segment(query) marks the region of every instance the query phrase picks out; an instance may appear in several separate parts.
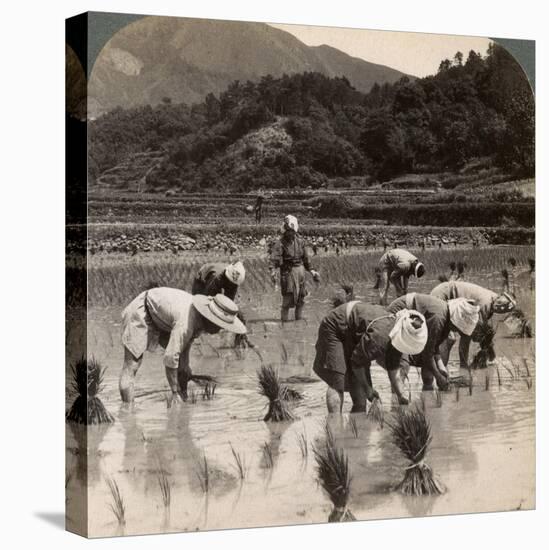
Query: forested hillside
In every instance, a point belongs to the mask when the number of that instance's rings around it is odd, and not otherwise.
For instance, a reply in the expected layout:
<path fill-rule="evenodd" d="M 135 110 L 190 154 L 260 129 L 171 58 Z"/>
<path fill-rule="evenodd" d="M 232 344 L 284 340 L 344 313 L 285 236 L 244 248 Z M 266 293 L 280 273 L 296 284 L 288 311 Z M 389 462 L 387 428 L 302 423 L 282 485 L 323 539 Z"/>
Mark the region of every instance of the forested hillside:
<path fill-rule="evenodd" d="M 394 84 L 374 85 L 368 94 L 355 90 L 345 77 L 331 78 L 311 72 L 276 78 L 267 75 L 257 82 L 234 82 L 219 96 L 209 94 L 203 102 L 195 105 L 174 104 L 167 97 L 161 105 L 127 109 L 117 108 L 90 124 L 90 182 L 123 189 L 132 187 L 116 166 L 142 165 L 142 170 L 132 176 L 142 191 L 248 191 L 261 188 L 318 188 L 329 183 L 354 181 L 364 185 L 411 173 L 458 172 L 475 159 L 481 159 L 484 167 L 518 177 L 530 177 L 534 171 L 534 99 L 525 75 L 511 56 L 501 46 L 493 45 L 485 57 L 471 51 L 466 58 L 458 52 L 453 60 L 442 60 L 437 75 L 414 80 L 404 77 Z"/>

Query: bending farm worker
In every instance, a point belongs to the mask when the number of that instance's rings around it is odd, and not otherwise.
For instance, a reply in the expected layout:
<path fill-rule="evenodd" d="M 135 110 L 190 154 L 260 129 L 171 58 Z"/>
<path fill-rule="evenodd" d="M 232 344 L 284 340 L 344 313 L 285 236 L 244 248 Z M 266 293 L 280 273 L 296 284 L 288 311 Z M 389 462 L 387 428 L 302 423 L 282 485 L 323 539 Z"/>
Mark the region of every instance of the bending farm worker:
<path fill-rule="evenodd" d="M 159 287 L 140 293 L 122 312 L 122 343 L 124 347 L 124 361 L 119 381 L 119 387 L 122 400 L 127 403 L 133 402 L 135 377 L 138 370 L 141 366 L 144 352 L 153 350 L 159 345 L 165 349 L 164 360 L 165 372 L 174 400 L 187 399 L 187 385 L 190 380 L 207 380 L 212 378 L 205 376 L 193 375 L 190 365 L 190 351 L 192 342 L 202 333 L 214 334 L 224 329 L 237 334 L 246 334 L 246 328 L 237 317 L 238 308 L 234 302 L 222 294 L 212 297 L 200 295 L 193 296 L 187 292 L 173 288 Z"/>
<path fill-rule="evenodd" d="M 373 360 L 387 370 L 392 390 L 396 393 L 401 404 L 407 404 L 408 400 L 402 394 L 398 381 L 397 373 L 403 359 L 406 360 L 407 355 L 421 353 L 427 341 L 427 326 L 424 318 L 419 312 L 405 310 L 395 315 L 390 314 L 381 306 L 354 301 L 340 305 L 332 310 L 322 321 L 319 328 L 313 371 L 328 385 L 326 400 L 329 412 L 342 412 L 344 392 L 349 392 L 353 403 L 351 412 L 366 412 L 366 402 L 379 396 L 373 388 L 370 369 Z"/>
<path fill-rule="evenodd" d="M 208 296 L 214 296 L 218 294 L 223 294 L 234 301 L 239 287 L 244 281 L 246 272 L 243 263 L 239 261 L 228 265 L 221 263 L 209 263 L 202 266 L 199 270 L 193 282 L 192 290 L 192 294 L 200 294 Z"/>
<path fill-rule="evenodd" d="M 411 293 L 396 299 L 388 306 L 388 311 L 395 314 L 404 309 L 408 309 L 420 312 L 425 317 L 428 331 L 428 339 L 425 347 L 420 354 L 412 354 L 412 361 L 421 368 L 421 374 L 423 381 L 423 390 L 429 391 L 434 389 L 433 382 L 436 378 L 437 386 L 442 390 L 448 389 L 448 374 L 442 361 L 440 348 L 447 338 L 451 330 L 457 331 L 461 334 L 470 335 L 473 331 L 479 319 L 479 308 L 463 298 L 446 302 L 432 296 L 424 294 Z"/>
<path fill-rule="evenodd" d="M 193 296 L 199 294 L 209 296 L 215 296 L 222 293 L 234 302 L 239 286 L 244 282 L 246 273 L 243 263 L 238 261 L 227 265 L 220 263 L 211 263 L 203 265 L 198 272 L 193 282 L 192 291 Z M 250 347 L 254 347 L 245 335 L 235 335 L 235 346 L 246 344 Z M 246 324 L 245 318 L 243 312 L 239 310 L 237 316 L 242 323 Z"/>
<path fill-rule="evenodd" d="M 298 235 L 298 221 L 293 215 L 287 215 L 282 226 L 283 235 L 273 246 L 270 259 L 272 281 L 276 283 L 276 273 L 279 269 L 282 299 L 281 316 L 282 321 L 289 321 L 289 309 L 295 308 L 295 320 L 301 320 L 306 295 L 305 276 L 305 270 L 309 271 L 316 282 L 320 280 L 319 274 L 311 267 L 307 250 L 303 241 Z"/>
<path fill-rule="evenodd" d="M 390 284 L 392 283 L 398 297 L 408 293 L 408 283 L 409 277 L 413 275 L 418 278 L 422 277 L 425 272 L 425 267 L 415 256 L 406 250 L 396 248 L 386 252 L 380 259 L 377 272 L 379 278 L 376 287 L 379 288 L 380 304 L 387 305 L 387 301 Z"/>
<path fill-rule="evenodd" d="M 479 321 L 486 321 L 490 320 L 494 314 L 504 314 L 509 313 L 515 309 L 516 303 L 514 296 L 509 293 L 505 292 L 499 295 L 487 289 L 472 283 L 461 281 L 442 282 L 431 291 L 431 295 L 441 300 L 446 301 L 458 298 L 464 298 L 468 300 L 473 300 L 479 307 Z M 474 333 L 471 335 L 461 335 L 459 347 L 460 368 L 468 368 L 469 364 L 469 352 L 471 340 L 475 337 Z M 441 347 L 441 351 L 442 361 L 447 364 L 451 350 L 457 338 L 451 333 L 449 337 Z"/>

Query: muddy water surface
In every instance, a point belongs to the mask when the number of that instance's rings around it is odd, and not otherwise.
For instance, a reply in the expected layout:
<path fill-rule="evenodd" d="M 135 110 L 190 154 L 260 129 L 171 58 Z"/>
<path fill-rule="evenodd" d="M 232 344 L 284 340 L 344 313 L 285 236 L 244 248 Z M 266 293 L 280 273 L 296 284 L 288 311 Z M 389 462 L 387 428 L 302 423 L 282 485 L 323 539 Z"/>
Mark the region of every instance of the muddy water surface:
<path fill-rule="evenodd" d="M 256 306 L 259 297 L 243 297 L 242 303 L 250 322 L 252 341 L 258 345 L 266 362 L 278 365 L 281 378 L 289 378 L 292 385 L 306 396 L 293 410 L 299 419 L 289 424 L 267 424 L 262 421 L 267 401 L 257 393 L 256 371 L 261 361 L 252 351 L 240 356 L 230 347 L 230 335 L 204 336 L 192 349 L 193 372 L 217 376 L 218 384 L 213 400 L 203 399 L 201 387 L 194 386 L 196 401 L 167 408 L 167 391 L 161 351 L 147 354 L 137 377 L 137 400 L 131 411 L 121 406 L 117 385 L 122 356 L 120 340 L 120 309 L 91 311 L 87 337 L 91 353 L 108 367 L 101 399 L 116 419 L 114 425 L 88 428 L 88 507 L 90 536 L 326 522 L 332 505 L 316 482 L 312 445 L 322 437 L 326 418 L 324 383 L 316 380 L 311 370 L 318 322 L 330 307 L 329 298 L 334 289 L 313 289 L 307 304 L 307 320 L 282 326 L 278 323 L 279 295 L 261 296 L 261 307 Z M 509 329 L 501 322 L 497 335 L 497 362 L 487 370 L 475 371 L 472 396 L 467 387 L 443 393 L 441 406 L 433 393 L 423 393 L 427 414 L 432 426 L 433 441 L 427 460 L 448 490 L 442 497 L 409 498 L 391 490 L 401 480 L 406 463 L 391 442 L 389 429 L 372 424 L 363 414 L 354 415 L 358 432 L 355 437 L 350 422 L 350 399 L 346 400 L 343 416 L 328 419 L 339 444 L 347 450 L 352 476 L 350 508 L 358 519 L 369 519 L 533 508 L 535 504 L 535 380 L 534 341 L 509 338 Z M 83 434 L 79 428 L 69 429 L 67 442 L 73 474 L 68 484 L 69 522 L 81 512 L 69 502 L 83 481 L 86 463 Z M 126 507 L 126 525 L 120 528 L 109 506 L 112 501 L 105 477 L 116 479 Z M 387 419 L 395 409 L 385 371 L 375 365 L 372 370 L 375 387 L 381 396 Z M 164 508 L 158 478 L 159 469 L 165 471 L 171 485 L 171 506 Z M 417 405 L 422 395 L 420 376 L 412 369 L 407 388 Z M 497 289 L 501 286 L 495 273 L 478 273 L 469 280 Z M 534 296 L 526 287 L 519 294 L 520 306 L 533 319 Z M 362 299 L 375 301 L 375 291 L 357 283 L 354 290 Z M 240 455 L 246 467 L 246 479 L 240 479 L 231 447 Z M 451 360 L 451 375 L 460 374 L 456 345 Z M 209 490 L 204 493 L 203 467 L 205 456 L 208 466 Z M 430 290 L 437 282 L 428 280 L 412 290 Z M 304 457 L 298 439 L 306 438 L 309 455 Z M 273 460 L 263 450 L 266 444 Z"/>

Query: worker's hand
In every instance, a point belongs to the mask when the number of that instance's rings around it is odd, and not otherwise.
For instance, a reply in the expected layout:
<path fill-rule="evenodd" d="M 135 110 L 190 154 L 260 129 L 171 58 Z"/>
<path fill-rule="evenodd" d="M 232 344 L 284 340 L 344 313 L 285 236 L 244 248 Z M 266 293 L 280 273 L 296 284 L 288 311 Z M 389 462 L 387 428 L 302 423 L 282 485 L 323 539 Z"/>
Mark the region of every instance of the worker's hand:
<path fill-rule="evenodd" d="M 399 395 L 398 398 L 400 406 L 401 405 L 407 405 L 409 404 L 409 400 L 405 397 L 403 395 Z"/>
<path fill-rule="evenodd" d="M 446 378 L 442 377 L 438 378 L 437 379 L 437 384 L 438 388 L 442 391 L 447 391 L 449 388 L 449 382 Z"/>
<path fill-rule="evenodd" d="M 377 391 L 373 389 L 372 388 L 370 392 L 368 392 L 367 397 L 368 401 L 372 402 L 375 399 L 379 399 L 379 395 Z"/>
<path fill-rule="evenodd" d="M 315 270 L 311 270 L 310 272 L 314 281 L 317 282 L 321 281 L 320 280 L 320 274 Z"/>
<path fill-rule="evenodd" d="M 170 408 L 175 405 L 181 404 L 185 401 L 187 400 L 187 391 L 183 392 L 179 391 L 181 392 L 171 392 L 170 396 L 168 398 L 168 408 Z"/>
<path fill-rule="evenodd" d="M 277 276 L 276 271 L 272 270 L 270 274 L 271 280 L 273 285 L 276 285 L 277 281 Z"/>

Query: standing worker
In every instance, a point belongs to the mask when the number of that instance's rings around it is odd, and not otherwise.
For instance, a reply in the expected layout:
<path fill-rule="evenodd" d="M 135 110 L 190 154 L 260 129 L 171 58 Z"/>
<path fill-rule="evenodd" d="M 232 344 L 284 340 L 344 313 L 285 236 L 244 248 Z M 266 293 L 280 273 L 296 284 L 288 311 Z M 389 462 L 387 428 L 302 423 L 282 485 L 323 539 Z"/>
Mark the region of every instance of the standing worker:
<path fill-rule="evenodd" d="M 302 319 L 304 300 L 307 293 L 305 283 L 305 270 L 309 271 L 317 283 L 320 279 L 318 272 L 311 268 L 308 253 L 304 242 L 298 235 L 298 219 L 289 214 L 285 219 L 282 227 L 283 235 L 273 246 L 270 258 L 271 272 L 271 279 L 275 284 L 277 269 L 280 273 L 280 282 L 282 298 L 281 319 L 284 323 L 289 320 L 289 309 L 295 308 L 295 320 Z"/>
<path fill-rule="evenodd" d="M 258 195 L 256 199 L 256 202 L 254 206 L 255 219 L 257 224 L 261 224 L 262 215 L 262 211 L 264 198 L 262 195 Z"/>
<path fill-rule="evenodd" d="M 124 347 L 124 361 L 119 381 L 119 388 L 122 400 L 127 403 L 133 402 L 135 378 L 136 374 L 142 363 L 144 351 L 152 351 L 159 345 L 165 349 L 164 360 L 165 374 L 172 393 L 172 400 L 187 400 L 187 385 L 190 380 L 211 380 L 212 377 L 193 375 L 190 365 L 190 350 L 193 341 L 202 333 L 215 334 L 224 329 L 237 334 L 246 334 L 246 328 L 237 317 L 238 308 L 234 302 L 227 297 L 220 294 L 214 297 L 199 295 L 193 296 L 187 292 L 178 289 L 159 287 L 140 293 L 122 312 L 122 343 Z"/>
<path fill-rule="evenodd" d="M 397 395 L 400 404 L 407 404 L 409 400 L 402 394 L 398 381 L 397 373 L 402 359 L 407 360 L 407 356 L 421 353 L 428 339 L 425 318 L 419 312 L 404 310 L 395 315 L 388 314 L 384 307 L 355 301 L 337 306 L 322 321 L 319 328 L 313 370 L 328 386 L 326 397 L 328 411 L 341 413 L 344 399 L 344 392 L 349 392 L 353 403 L 351 412 L 366 412 L 366 404 L 379 396 L 373 388 L 370 369 L 373 360 L 387 370 L 392 390 Z"/>
<path fill-rule="evenodd" d="M 440 390 L 448 389 L 448 373 L 446 367 L 442 360 L 440 348 L 446 340 L 451 330 L 456 331 L 463 335 L 471 335 L 479 319 L 479 307 L 473 304 L 464 298 L 459 298 L 446 302 L 432 296 L 424 294 L 411 293 L 396 299 L 387 308 L 389 312 L 395 314 L 404 309 L 417 311 L 425 317 L 428 331 L 428 339 L 424 349 L 421 354 L 411 359 L 421 368 L 424 391 L 434 390 L 433 383 L 435 379 Z"/>
<path fill-rule="evenodd" d="M 379 278 L 378 285 L 381 305 L 387 305 L 387 298 L 391 282 L 395 288 L 398 298 L 408 292 L 408 283 L 409 277 L 413 275 L 418 278 L 422 277 L 425 272 L 425 267 L 413 254 L 403 249 L 396 248 L 386 252 L 380 259 L 378 268 Z"/>
<path fill-rule="evenodd" d="M 439 284 L 431 291 L 430 295 L 446 302 L 458 298 L 464 298 L 468 300 L 473 300 L 480 307 L 479 318 L 481 322 L 485 322 L 491 319 L 494 314 L 503 314 L 510 313 L 516 306 L 516 301 L 512 295 L 507 292 L 498 295 L 492 291 L 472 283 L 461 281 L 452 281 Z M 459 347 L 460 368 L 468 368 L 469 364 L 469 351 L 472 335 L 461 335 Z M 451 333 L 441 349 L 441 356 L 444 364 L 447 364 L 451 350 L 457 338 Z"/>

